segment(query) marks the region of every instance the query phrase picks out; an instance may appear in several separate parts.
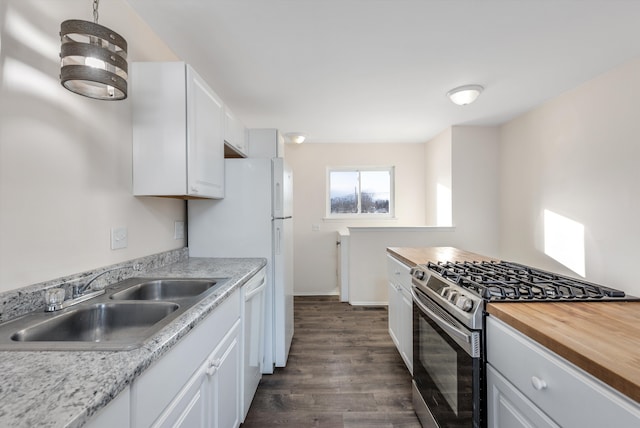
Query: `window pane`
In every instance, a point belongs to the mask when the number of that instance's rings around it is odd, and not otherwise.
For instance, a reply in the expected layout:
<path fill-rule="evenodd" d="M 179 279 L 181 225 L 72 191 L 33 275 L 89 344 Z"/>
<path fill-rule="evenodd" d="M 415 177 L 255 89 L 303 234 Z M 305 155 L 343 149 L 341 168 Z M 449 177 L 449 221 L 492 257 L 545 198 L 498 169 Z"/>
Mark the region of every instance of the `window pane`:
<path fill-rule="evenodd" d="M 330 194 L 331 214 L 357 213 L 358 171 L 332 171 L 330 174 Z"/>
<path fill-rule="evenodd" d="M 389 171 L 361 171 L 361 213 L 389 213 L 390 189 L 391 180 Z"/>

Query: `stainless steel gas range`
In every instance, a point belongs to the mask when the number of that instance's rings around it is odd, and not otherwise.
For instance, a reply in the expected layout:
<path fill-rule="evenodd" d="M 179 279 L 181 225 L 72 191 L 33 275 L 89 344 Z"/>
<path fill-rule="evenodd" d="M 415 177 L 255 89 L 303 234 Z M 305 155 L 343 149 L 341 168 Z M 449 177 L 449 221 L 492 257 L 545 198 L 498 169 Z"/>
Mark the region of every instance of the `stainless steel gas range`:
<path fill-rule="evenodd" d="M 627 297 L 624 292 L 588 282 L 506 261 L 478 262 L 451 262 L 422 264 L 412 269 L 414 370 L 413 377 L 413 397 L 414 407 L 423 427 L 456 428 L 469 427 L 480 428 L 486 426 L 486 410 L 484 340 L 485 304 L 490 301 L 510 302 L 533 301 L 594 301 L 636 299 Z"/>

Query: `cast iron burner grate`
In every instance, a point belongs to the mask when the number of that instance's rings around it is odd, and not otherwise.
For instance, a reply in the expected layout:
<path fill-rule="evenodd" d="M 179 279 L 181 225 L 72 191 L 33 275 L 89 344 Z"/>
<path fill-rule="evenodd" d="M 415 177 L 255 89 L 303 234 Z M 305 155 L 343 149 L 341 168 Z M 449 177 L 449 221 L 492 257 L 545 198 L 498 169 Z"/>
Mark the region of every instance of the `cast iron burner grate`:
<path fill-rule="evenodd" d="M 624 292 L 607 287 L 537 269 L 511 262 L 502 261 L 496 262 L 472 262 L 450 262 L 428 263 L 427 268 L 442 277 L 475 293 L 487 300 L 559 300 L 568 299 L 577 300 L 618 299 L 626 297 Z"/>

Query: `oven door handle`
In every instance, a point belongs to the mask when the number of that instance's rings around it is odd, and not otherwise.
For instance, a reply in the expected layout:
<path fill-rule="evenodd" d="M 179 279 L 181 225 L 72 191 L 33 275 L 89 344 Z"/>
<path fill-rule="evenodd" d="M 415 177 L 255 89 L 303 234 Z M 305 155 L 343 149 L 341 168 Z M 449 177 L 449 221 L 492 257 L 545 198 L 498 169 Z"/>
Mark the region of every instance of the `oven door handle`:
<path fill-rule="evenodd" d="M 411 291 L 413 300 L 425 314 L 443 329 L 448 335 L 462 346 L 468 354 L 474 357 L 479 356 L 479 351 L 476 344 L 477 340 L 473 336 L 474 333 L 469 334 L 458 328 L 452 325 L 430 309 L 422 302 L 412 287 Z"/>

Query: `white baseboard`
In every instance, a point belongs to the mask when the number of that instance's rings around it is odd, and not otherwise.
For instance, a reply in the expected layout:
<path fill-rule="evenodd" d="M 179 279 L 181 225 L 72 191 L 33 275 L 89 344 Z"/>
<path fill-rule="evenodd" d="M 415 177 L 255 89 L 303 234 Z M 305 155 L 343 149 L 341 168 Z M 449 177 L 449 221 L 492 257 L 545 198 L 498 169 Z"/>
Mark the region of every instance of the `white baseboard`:
<path fill-rule="evenodd" d="M 311 291 L 305 292 L 294 292 L 294 296 L 330 296 L 339 295 L 339 291 L 337 289 L 329 292 L 315 292 Z"/>
<path fill-rule="evenodd" d="M 351 305 L 356 306 L 384 306 L 384 307 L 388 306 L 388 302 L 384 301 L 385 302 L 368 302 L 364 301 L 362 302 L 349 302 Z"/>

